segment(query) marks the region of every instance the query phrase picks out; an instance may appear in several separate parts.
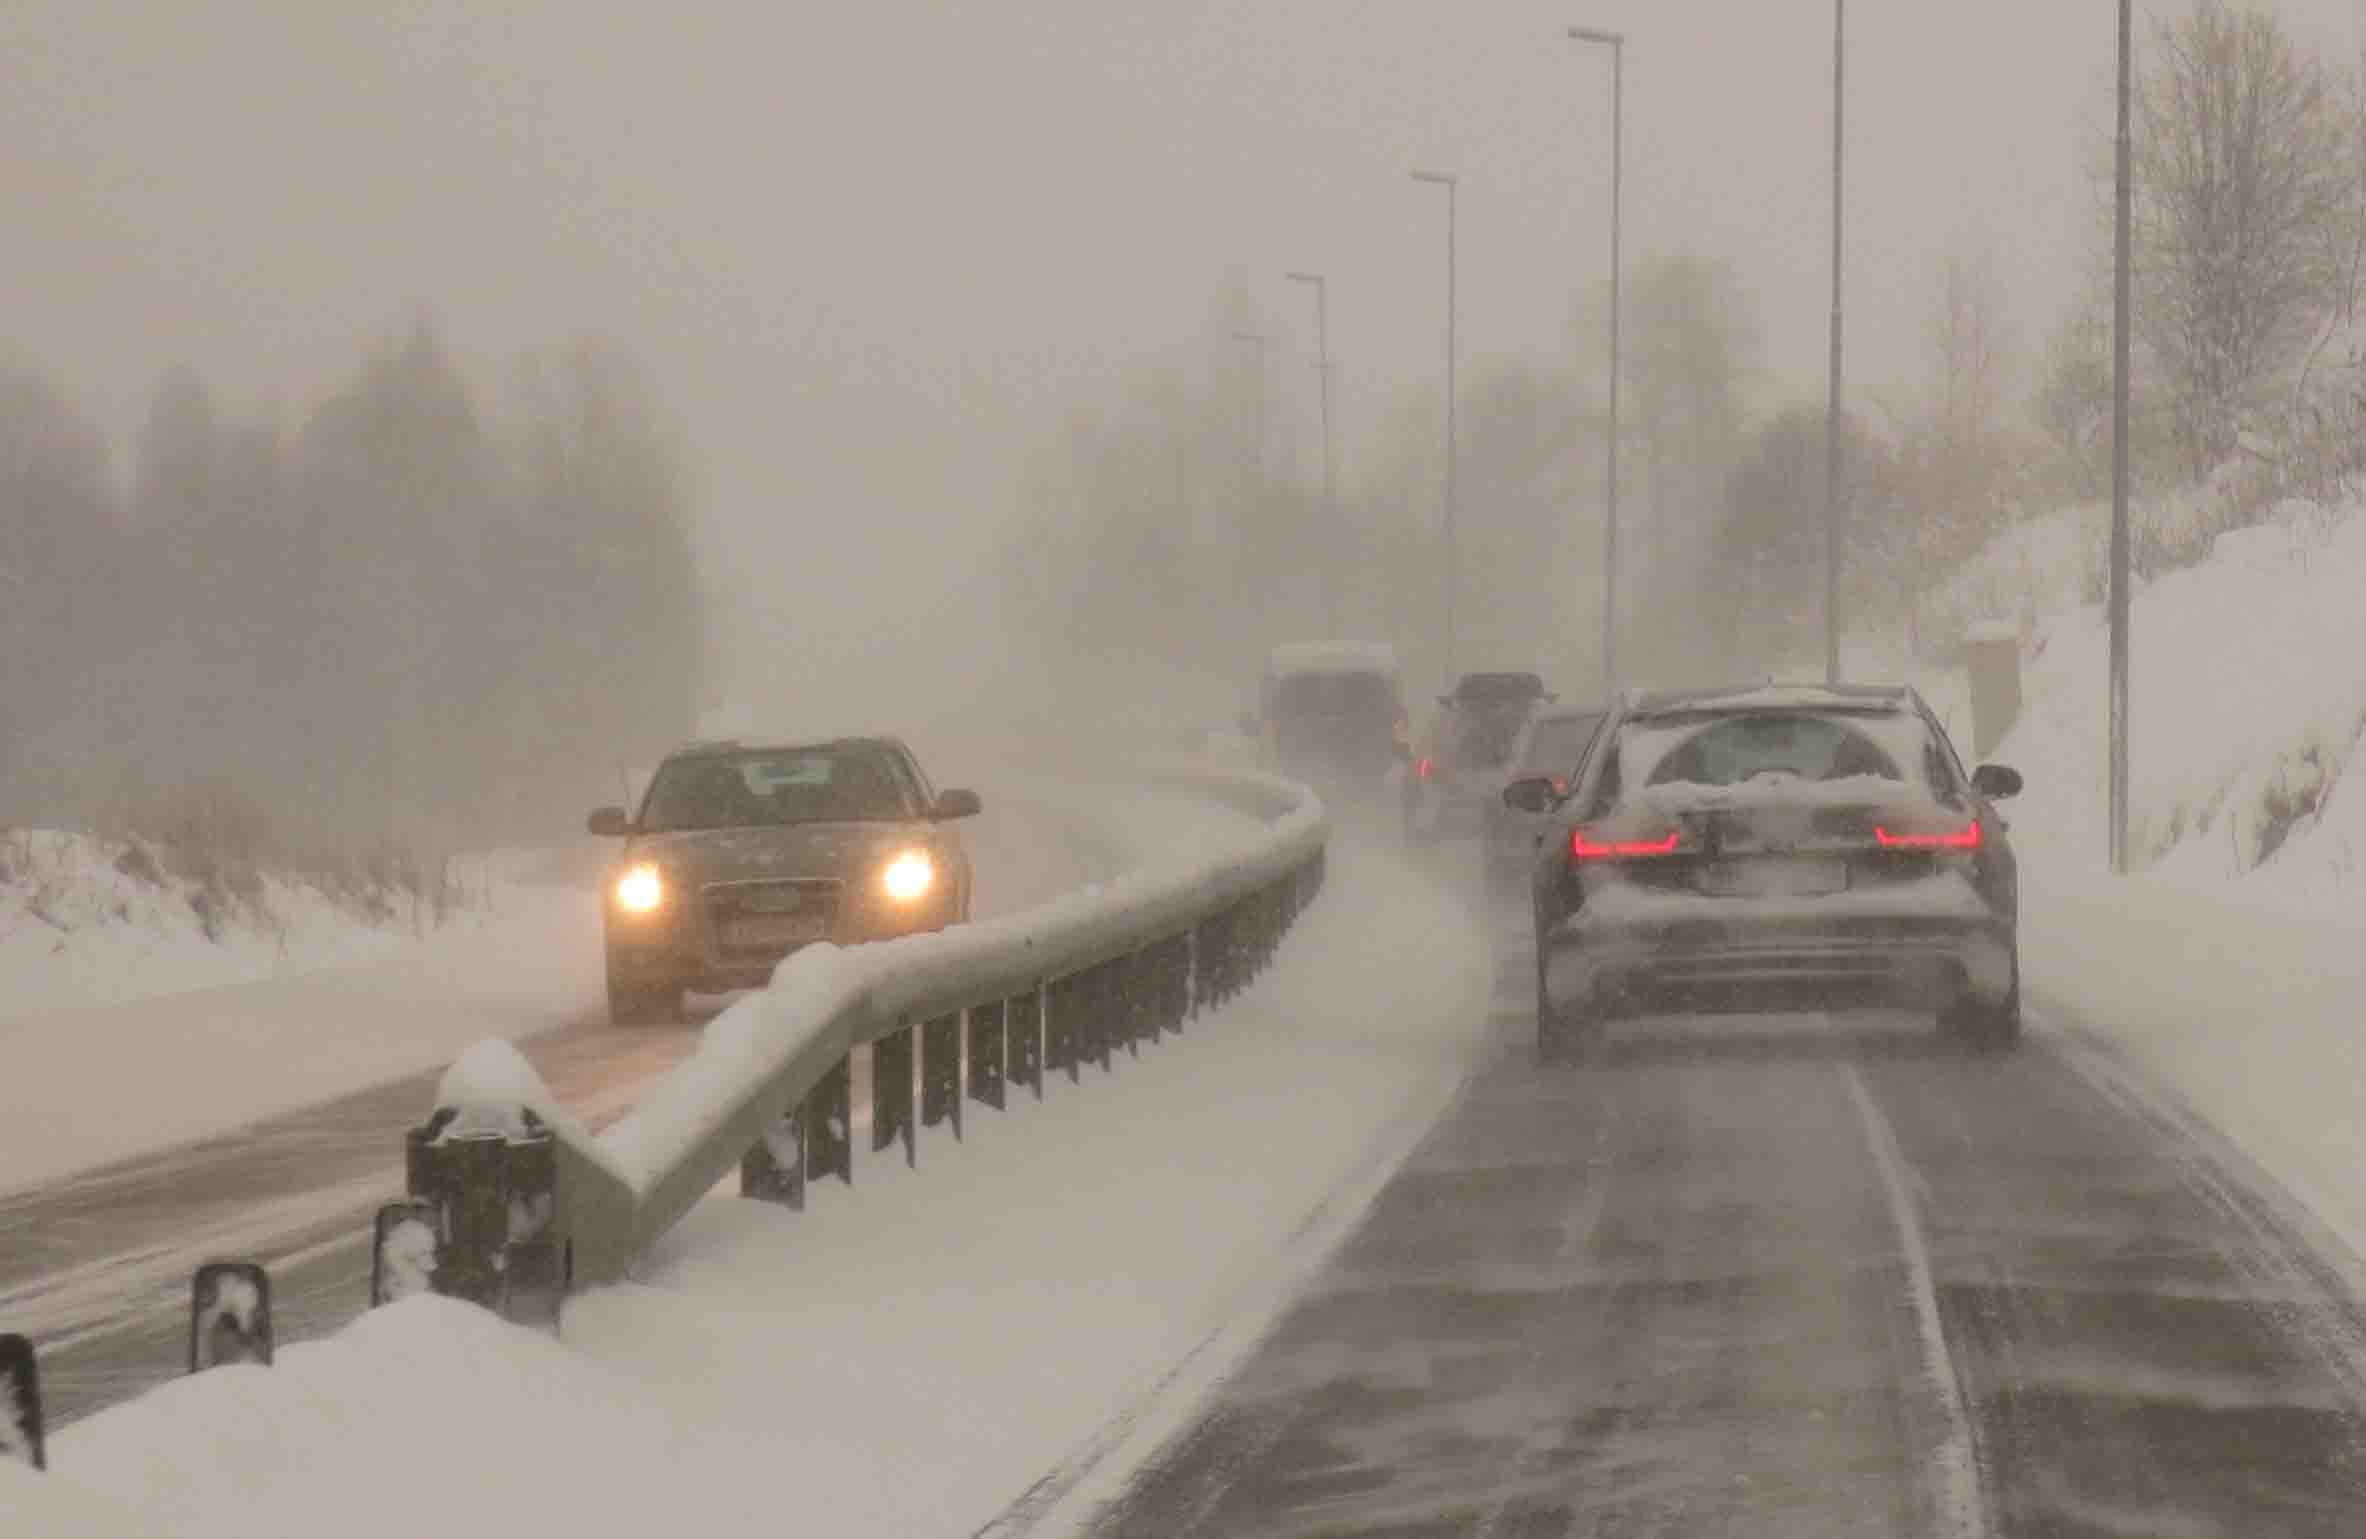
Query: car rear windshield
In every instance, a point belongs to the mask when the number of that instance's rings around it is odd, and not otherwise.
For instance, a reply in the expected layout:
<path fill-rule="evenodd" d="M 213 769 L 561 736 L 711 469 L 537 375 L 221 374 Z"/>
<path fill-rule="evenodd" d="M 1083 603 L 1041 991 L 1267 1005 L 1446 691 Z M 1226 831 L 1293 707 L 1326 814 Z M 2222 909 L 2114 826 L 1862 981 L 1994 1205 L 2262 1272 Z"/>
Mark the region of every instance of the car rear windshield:
<path fill-rule="evenodd" d="M 1741 785 L 1768 775 L 1816 783 L 1864 776 L 1901 781 L 1923 777 L 1925 755 L 1918 746 L 1907 752 L 1908 740 L 1928 741 L 1917 719 L 1899 714 L 1852 716 L 1842 713 L 1752 711 L 1713 718 L 1642 723 L 1622 741 L 1621 768 L 1631 783 L 1649 786 L 1688 784 L 1723 787 Z"/>
<path fill-rule="evenodd" d="M 1475 703 L 1513 703 L 1524 704 L 1542 697 L 1546 693 L 1539 675 L 1522 673 L 1467 675 L 1460 681 L 1454 693 L 1457 700 Z"/>
<path fill-rule="evenodd" d="M 1313 672 L 1284 676 L 1275 682 L 1271 712 L 1282 717 L 1375 718 L 1392 721 L 1396 708 L 1395 693 L 1388 677 L 1375 673 L 1343 672 Z"/>
<path fill-rule="evenodd" d="M 861 745 L 820 747 L 701 756 L 669 761 L 656 773 L 639 824 L 647 833 L 777 826 L 811 822 L 900 820 L 915 816 L 899 774 L 886 751 Z"/>
<path fill-rule="evenodd" d="M 1547 717 L 1536 724 L 1525 750 L 1520 768 L 1532 773 L 1568 775 L 1578 766 L 1602 719 L 1602 713 Z"/>

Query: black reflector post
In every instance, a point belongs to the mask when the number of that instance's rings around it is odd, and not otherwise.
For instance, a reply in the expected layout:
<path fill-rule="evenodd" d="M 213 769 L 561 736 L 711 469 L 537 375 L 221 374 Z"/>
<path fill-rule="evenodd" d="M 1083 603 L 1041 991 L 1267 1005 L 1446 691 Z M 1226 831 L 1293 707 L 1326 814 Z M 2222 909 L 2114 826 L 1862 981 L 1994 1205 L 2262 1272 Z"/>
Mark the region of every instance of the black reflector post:
<path fill-rule="evenodd" d="M 24 1335 L 0 1333 L 0 1459 L 16 1460 L 38 1470 L 45 1469 L 44 1423 L 37 1363 L 32 1344 Z"/>
<path fill-rule="evenodd" d="M 408 1136 L 406 1148 L 409 1195 L 432 1206 L 437 1243 L 433 1291 L 509 1314 L 515 1288 L 521 1316 L 533 1320 L 556 1311 L 550 1293 L 564 1288 L 567 1267 L 553 1231 L 557 1159 L 554 1133 L 530 1107 L 479 1107 L 465 1120 L 454 1108 L 442 1108 Z"/>
<path fill-rule="evenodd" d="M 806 1180 L 803 1116 L 800 1109 L 794 1109 L 786 1116 L 775 1121 L 743 1158 L 741 1171 L 742 1197 L 774 1203 L 794 1211 L 803 1210 Z"/>
<path fill-rule="evenodd" d="M 191 1374 L 232 1363 L 271 1364 L 274 1350 L 269 1276 L 262 1266 L 253 1262 L 215 1261 L 200 1266 L 193 1277 L 188 1361 Z"/>
<path fill-rule="evenodd" d="M 851 1185 L 852 1164 L 850 1059 L 842 1058 L 808 1094 L 801 1116 L 805 1141 L 805 1173 L 807 1181 L 817 1181 L 834 1176 Z"/>
<path fill-rule="evenodd" d="M 435 1270 L 440 1242 L 438 1209 L 434 1203 L 420 1199 L 406 1199 L 382 1205 L 374 1219 L 370 1302 L 373 1308 L 435 1290 Z"/>

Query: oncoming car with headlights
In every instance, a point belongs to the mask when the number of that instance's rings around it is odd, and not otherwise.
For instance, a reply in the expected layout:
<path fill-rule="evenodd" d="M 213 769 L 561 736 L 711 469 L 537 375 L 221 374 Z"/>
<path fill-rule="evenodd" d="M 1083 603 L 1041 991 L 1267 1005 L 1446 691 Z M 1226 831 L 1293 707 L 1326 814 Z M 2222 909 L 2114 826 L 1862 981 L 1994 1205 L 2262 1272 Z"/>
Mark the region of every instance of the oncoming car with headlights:
<path fill-rule="evenodd" d="M 761 986 L 786 955 L 815 942 L 853 943 L 943 928 L 969 918 L 973 871 L 964 843 L 950 824 L 981 810 L 975 792 L 933 789 L 906 745 L 884 737 L 793 744 L 699 743 L 675 751 L 655 771 L 636 817 L 622 807 L 599 808 L 587 821 L 592 833 L 626 840 L 605 895 L 607 985 L 612 1018 L 619 1024 L 658 1023 L 678 1018 L 683 993 Z"/>

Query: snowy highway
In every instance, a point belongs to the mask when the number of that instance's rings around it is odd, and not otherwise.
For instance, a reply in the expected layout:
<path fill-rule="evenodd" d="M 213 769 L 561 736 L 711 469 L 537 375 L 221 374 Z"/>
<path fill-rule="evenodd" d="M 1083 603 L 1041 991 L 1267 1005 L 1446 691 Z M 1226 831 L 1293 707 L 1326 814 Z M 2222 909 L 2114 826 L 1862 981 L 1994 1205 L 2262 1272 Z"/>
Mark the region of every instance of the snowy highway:
<path fill-rule="evenodd" d="M 0 1317 L 41 1340 L 48 1414 L 61 1425 L 177 1375 L 185 1366 L 189 1277 L 202 1261 L 225 1258 L 261 1260 L 273 1273 L 275 1326 L 283 1343 L 317 1337 L 351 1320 L 367 1305 L 370 1259 L 367 1231 L 377 1205 L 402 1193 L 402 1136 L 430 1110 L 441 1068 L 400 1077 L 264 1118 L 243 1127 L 56 1177 L 0 1196 Z M 518 1042 L 563 1104 L 596 1129 L 630 1110 L 642 1089 L 689 1053 L 718 1000 L 694 1001 L 693 1020 L 681 1027 L 617 1028 L 569 994 L 551 995 L 546 1025 Z M 1018 911 L 1124 868 L 1131 856 L 1103 823 L 1037 800 L 1011 798 L 974 825 L 980 917 Z M 303 980 L 303 988 L 333 1006 L 343 983 L 333 972 Z M 598 850 L 557 863 L 597 880 Z"/>
<path fill-rule="evenodd" d="M 1866 1535 L 2352 1535 L 2366 1530 L 2366 1439 L 2359 1412 L 2366 1318 L 2306 1228 L 2243 1163 L 2180 1118 L 2087 1035 L 2044 1020 L 2016 1056 L 1968 1057 L 1907 1015 L 1664 1020 L 1621 1027 L 1594 1062 L 1538 1069 L 1524 1041 L 1524 958 L 1506 956 L 1497 989 L 1500 1046 L 1279 1321 L 1207 1397 L 1172 1414 L 1163 1433 L 997 1530 L 1115 1536 L 1385 1534 Z"/>

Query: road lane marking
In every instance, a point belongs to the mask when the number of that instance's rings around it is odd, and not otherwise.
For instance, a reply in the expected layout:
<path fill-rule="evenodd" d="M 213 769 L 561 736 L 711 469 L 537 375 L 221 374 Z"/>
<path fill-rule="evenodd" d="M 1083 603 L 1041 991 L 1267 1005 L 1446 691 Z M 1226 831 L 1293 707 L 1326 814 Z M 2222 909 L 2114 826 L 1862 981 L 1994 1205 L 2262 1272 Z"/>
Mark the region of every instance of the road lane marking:
<path fill-rule="evenodd" d="M 1926 1374 L 1944 1415 L 1945 1429 L 1935 1460 L 1938 1472 L 1934 1493 L 1941 1532 L 1951 1539 L 1982 1539 L 1991 1532 L 1985 1511 L 1968 1405 L 1948 1347 L 1925 1235 L 1913 1193 L 1914 1173 L 1901 1151 L 1888 1119 L 1880 1112 L 1854 1063 L 1842 1062 L 1839 1069 L 1859 1116 L 1866 1142 L 1880 1176 L 1906 1269 Z"/>

